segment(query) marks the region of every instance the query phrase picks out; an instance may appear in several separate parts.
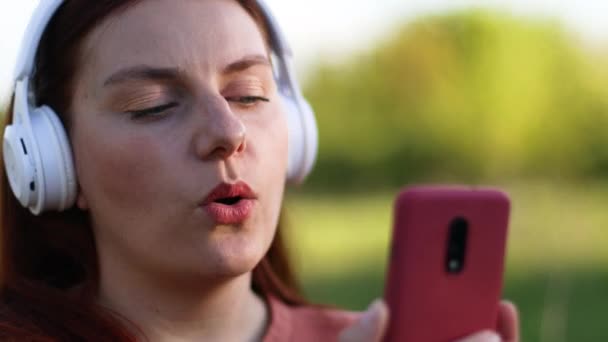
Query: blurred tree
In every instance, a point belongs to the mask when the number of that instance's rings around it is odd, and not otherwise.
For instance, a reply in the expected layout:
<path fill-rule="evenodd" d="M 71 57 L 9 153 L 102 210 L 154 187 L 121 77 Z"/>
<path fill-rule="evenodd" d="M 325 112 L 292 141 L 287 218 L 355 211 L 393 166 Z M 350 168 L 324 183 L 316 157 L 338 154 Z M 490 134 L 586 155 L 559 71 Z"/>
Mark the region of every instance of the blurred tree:
<path fill-rule="evenodd" d="M 341 62 L 321 61 L 304 91 L 316 110 L 320 129 L 320 155 L 316 172 L 311 178 L 311 187 L 336 187 L 397 186 L 410 181 L 463 181 L 502 180 L 525 177 L 549 177 L 570 179 L 608 174 L 608 127 L 606 62 L 571 37 L 554 22 L 519 18 L 499 13 L 476 10 L 423 18 L 404 27 L 365 53 Z"/>

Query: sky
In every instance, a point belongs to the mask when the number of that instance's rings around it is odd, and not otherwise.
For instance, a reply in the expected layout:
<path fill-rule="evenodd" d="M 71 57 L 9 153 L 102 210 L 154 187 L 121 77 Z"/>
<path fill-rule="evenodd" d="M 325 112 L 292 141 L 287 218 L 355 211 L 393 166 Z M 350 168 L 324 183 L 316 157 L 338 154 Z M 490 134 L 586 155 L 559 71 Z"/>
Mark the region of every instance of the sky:
<path fill-rule="evenodd" d="M 512 12 L 518 15 L 554 18 L 585 40 L 601 43 L 608 43 L 608 1 L 596 0 L 394 0 L 308 0 L 304 1 L 286 0 L 266 0 L 291 44 L 295 55 L 296 67 L 301 76 L 305 77 L 311 64 L 320 56 L 324 58 L 341 58 L 355 51 L 366 48 L 391 31 L 397 24 L 413 20 L 422 15 L 472 7 L 485 7 Z M 0 104 L 5 103 L 10 92 L 13 70 L 21 38 L 30 15 L 38 2 L 37 0 L 0 0 Z"/>

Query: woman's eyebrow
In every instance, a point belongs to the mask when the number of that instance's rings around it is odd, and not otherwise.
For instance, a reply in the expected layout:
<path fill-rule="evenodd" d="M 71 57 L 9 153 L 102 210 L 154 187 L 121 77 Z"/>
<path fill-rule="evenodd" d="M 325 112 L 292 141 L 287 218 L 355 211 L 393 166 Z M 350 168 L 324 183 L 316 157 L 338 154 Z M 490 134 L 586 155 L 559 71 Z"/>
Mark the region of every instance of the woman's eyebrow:
<path fill-rule="evenodd" d="M 230 74 L 242 71 L 254 66 L 260 65 L 265 66 L 271 67 L 271 64 L 267 56 L 262 55 L 249 55 L 229 64 L 222 69 L 222 74 Z"/>
<path fill-rule="evenodd" d="M 139 65 L 119 70 L 106 79 L 103 85 L 107 86 L 128 81 L 144 80 L 152 80 L 167 81 L 179 79 L 183 72 L 177 68 L 167 68 L 153 67 L 145 65 Z"/>
<path fill-rule="evenodd" d="M 139 66 L 128 67 L 120 70 L 114 73 L 104 81 L 103 86 L 105 87 L 111 85 L 128 81 L 141 80 L 152 80 L 167 81 L 179 79 L 183 72 L 183 71 L 177 68 L 169 68 L 153 67 L 145 65 L 137 65 Z M 229 64 L 222 69 L 222 74 L 229 74 L 239 72 L 245 70 L 254 66 L 259 65 L 271 67 L 270 62 L 266 56 L 262 55 L 249 55 Z"/>

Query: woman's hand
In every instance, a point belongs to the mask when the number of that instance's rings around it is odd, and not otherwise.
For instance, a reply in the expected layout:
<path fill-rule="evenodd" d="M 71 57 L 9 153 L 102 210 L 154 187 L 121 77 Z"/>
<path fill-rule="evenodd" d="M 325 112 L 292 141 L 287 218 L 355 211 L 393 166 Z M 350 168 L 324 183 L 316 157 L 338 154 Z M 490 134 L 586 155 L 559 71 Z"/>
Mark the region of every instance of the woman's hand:
<path fill-rule="evenodd" d="M 497 332 L 487 331 L 481 332 L 457 341 L 459 342 L 519 342 L 519 326 L 517 310 L 512 303 L 505 301 L 500 304 L 497 326 Z"/>
<path fill-rule="evenodd" d="M 363 314 L 360 319 L 351 326 L 342 331 L 339 338 L 339 342 L 380 342 L 386 330 L 388 321 L 388 310 L 384 302 L 378 299 L 373 302 Z M 457 341 L 458 342 L 519 342 L 519 326 L 517 310 L 513 304 L 509 302 L 501 302 L 499 309 L 499 315 L 497 324 L 498 332 L 487 331 L 481 332 Z"/>

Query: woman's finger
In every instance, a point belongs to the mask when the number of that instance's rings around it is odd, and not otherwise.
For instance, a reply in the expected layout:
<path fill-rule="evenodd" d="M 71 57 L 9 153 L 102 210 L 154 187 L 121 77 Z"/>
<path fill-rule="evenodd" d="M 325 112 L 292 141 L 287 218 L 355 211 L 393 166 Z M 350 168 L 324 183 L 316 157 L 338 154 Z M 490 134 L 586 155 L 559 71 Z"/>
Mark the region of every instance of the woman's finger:
<path fill-rule="evenodd" d="M 382 300 L 378 299 L 373 302 L 358 320 L 354 324 L 342 331 L 339 337 L 339 342 L 380 342 L 384 335 L 387 326 L 388 318 L 388 310 L 386 305 Z"/>
<path fill-rule="evenodd" d="M 512 303 L 507 301 L 502 301 L 499 308 L 497 327 L 499 334 L 501 335 L 504 342 L 519 342 L 519 324 L 518 313 L 516 307 Z"/>

